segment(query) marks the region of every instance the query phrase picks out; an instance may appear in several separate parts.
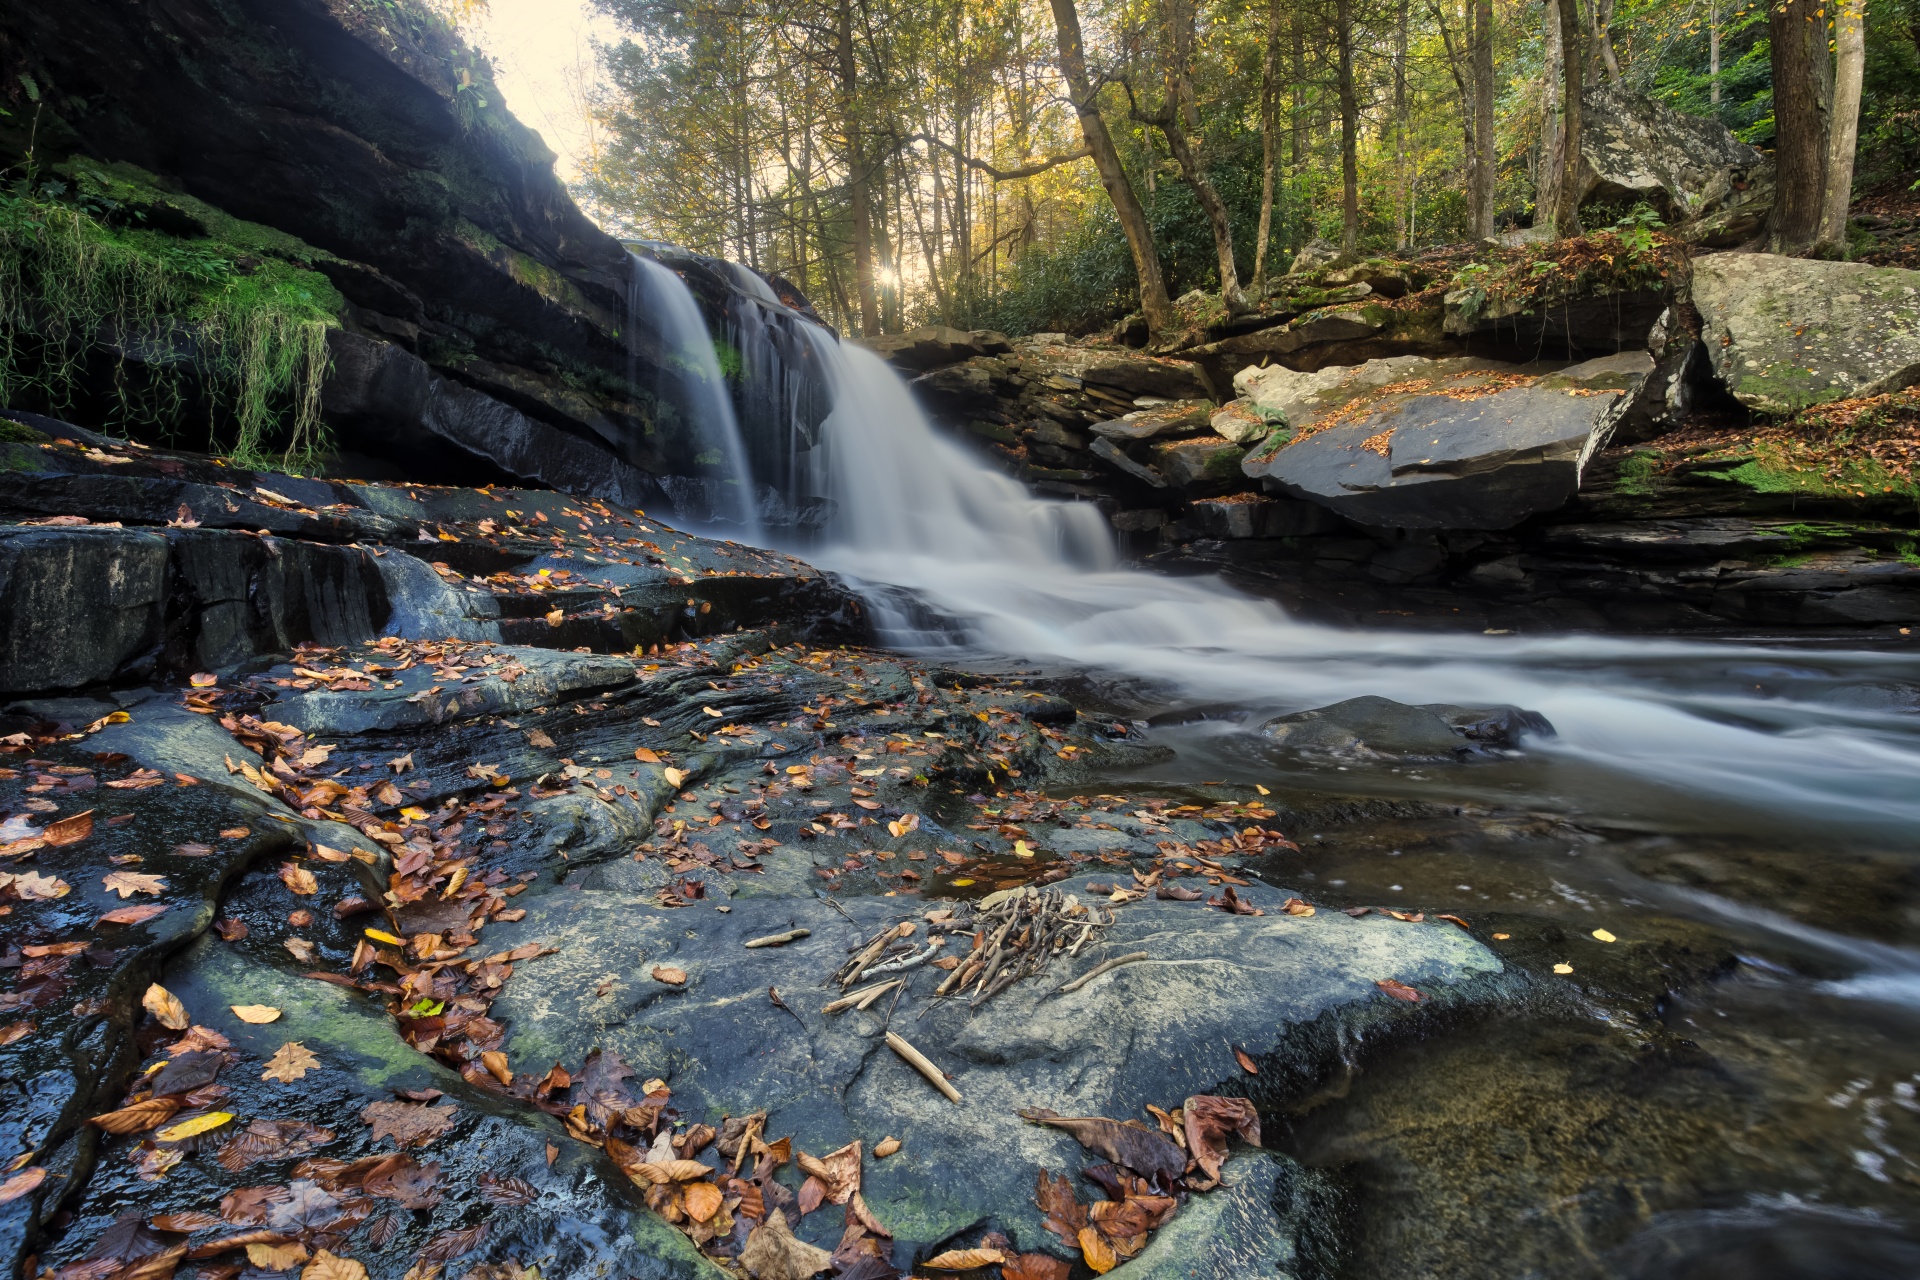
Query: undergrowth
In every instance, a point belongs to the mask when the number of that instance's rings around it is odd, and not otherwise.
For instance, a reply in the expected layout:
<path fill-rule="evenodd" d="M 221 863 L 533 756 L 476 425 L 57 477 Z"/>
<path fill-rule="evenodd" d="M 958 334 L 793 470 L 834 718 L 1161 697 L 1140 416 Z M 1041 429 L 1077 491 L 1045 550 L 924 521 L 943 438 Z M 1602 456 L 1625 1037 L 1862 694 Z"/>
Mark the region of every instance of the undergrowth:
<path fill-rule="evenodd" d="M 231 428 L 230 455 L 240 466 L 302 468 L 331 446 L 320 417 L 320 393 L 329 365 L 326 331 L 336 323 L 337 296 L 325 278 L 290 262 L 211 238 L 185 238 L 144 226 L 112 200 L 66 200 L 64 184 L 49 182 L 31 190 L 24 182 L 0 194 L 0 404 L 35 396 L 57 413 L 84 394 L 101 395 L 100 368 L 112 370 L 105 392 L 114 429 L 154 428 L 170 434 L 194 411 L 188 400 L 197 389 Z"/>
<path fill-rule="evenodd" d="M 1496 304 L 1505 309 L 1531 311 L 1574 297 L 1628 291 L 1659 284 L 1686 258 L 1684 244 L 1666 232 L 1653 212 L 1641 206 L 1613 226 L 1578 237 L 1526 244 L 1516 248 L 1496 250 L 1457 269 L 1452 288 L 1470 291 L 1463 308 L 1470 319 Z"/>

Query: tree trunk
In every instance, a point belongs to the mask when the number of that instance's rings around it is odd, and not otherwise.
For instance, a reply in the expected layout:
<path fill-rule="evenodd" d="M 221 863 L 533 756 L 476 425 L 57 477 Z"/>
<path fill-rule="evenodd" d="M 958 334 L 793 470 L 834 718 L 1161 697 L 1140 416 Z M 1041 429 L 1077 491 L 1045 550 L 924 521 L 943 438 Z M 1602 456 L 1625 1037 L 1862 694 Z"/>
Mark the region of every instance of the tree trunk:
<path fill-rule="evenodd" d="M 1824 27 L 1814 16 L 1822 0 L 1777 0 L 1769 12 L 1770 58 L 1774 90 L 1776 191 L 1770 238 L 1774 253 L 1800 253 L 1812 244 L 1818 231 L 1825 183 L 1826 137 L 1819 95 L 1820 77 L 1815 54 L 1816 47 L 1824 54 Z M 1817 47 L 1813 38 L 1814 27 L 1822 27 Z"/>
<path fill-rule="evenodd" d="M 1292 140 L 1290 178 L 1301 189 L 1303 231 L 1309 238 L 1318 231 L 1313 225 L 1313 204 L 1310 190 L 1304 182 L 1306 141 L 1308 130 L 1304 24 L 1302 16 L 1297 6 L 1290 16 L 1291 54 L 1293 77 L 1291 100 L 1291 120 Z"/>
<path fill-rule="evenodd" d="M 1551 227 L 1558 211 L 1560 189 L 1564 175 L 1564 149 L 1565 139 L 1561 109 L 1560 79 L 1563 73 L 1560 34 L 1560 0 L 1547 0 L 1543 24 L 1544 63 L 1542 79 L 1542 129 L 1536 181 L 1535 227 Z"/>
<path fill-rule="evenodd" d="M 1405 250 L 1409 245 L 1408 134 L 1409 127 L 1406 73 L 1408 48 L 1409 0 L 1399 0 L 1396 16 L 1393 73 L 1395 160 L 1395 249 Z"/>
<path fill-rule="evenodd" d="M 1247 300 L 1239 285 L 1229 210 L 1211 181 L 1206 166 L 1192 138 L 1201 124 L 1190 71 L 1195 19 L 1192 0 L 1163 0 L 1168 37 L 1167 60 L 1163 69 L 1166 100 L 1160 125 L 1172 154 L 1209 221 L 1215 245 L 1222 298 L 1230 315 L 1248 310 Z"/>
<path fill-rule="evenodd" d="M 1622 76 L 1610 32 L 1615 10 L 1615 0 L 1593 0 L 1593 64 L 1588 71 L 1597 80 L 1598 70 L 1603 68 L 1609 82 L 1616 87 L 1622 84 Z"/>
<path fill-rule="evenodd" d="M 1837 0 L 1835 23 L 1836 69 L 1825 174 L 1825 195 L 1817 245 L 1825 253 L 1837 256 L 1847 248 L 1847 229 L 1858 136 L 1858 124 L 1865 58 L 1864 11 L 1866 0 Z"/>
<path fill-rule="evenodd" d="M 1283 11 L 1281 0 L 1269 0 L 1267 37 L 1263 60 L 1261 103 L 1261 123 L 1263 154 L 1261 199 L 1251 291 L 1256 300 L 1265 297 L 1267 290 L 1267 270 L 1279 148 L 1278 115 L 1279 85 L 1279 58 Z"/>
<path fill-rule="evenodd" d="M 854 51 L 850 0 L 839 0 L 836 40 L 841 86 L 842 119 L 846 142 L 856 290 L 860 312 L 861 331 L 864 336 L 877 336 L 881 331 L 881 318 L 875 290 L 872 225 L 868 169 L 859 117 L 857 64 Z"/>
<path fill-rule="evenodd" d="M 1474 165 L 1474 234 L 1476 238 L 1490 237 L 1494 232 L 1494 208 L 1498 161 L 1494 106 L 1493 9 L 1492 0 L 1474 0 L 1473 39 L 1473 68 L 1476 157 Z"/>
<path fill-rule="evenodd" d="M 1554 224 L 1555 238 L 1570 238 L 1581 234 L 1578 213 L 1582 192 L 1581 172 L 1583 60 L 1577 0 L 1559 0 L 1559 24 L 1563 69 L 1562 138 L 1560 178 Z"/>
<path fill-rule="evenodd" d="M 1156 338 L 1172 327 L 1173 316 L 1156 247 L 1153 242 L 1147 216 L 1134 191 L 1097 104 L 1087 71 L 1083 38 L 1074 0 L 1050 0 L 1058 33 L 1060 65 L 1085 141 L 1126 236 L 1136 269 L 1142 308 L 1151 336 Z"/>
<path fill-rule="evenodd" d="M 1343 188 L 1342 252 L 1348 254 L 1358 252 L 1359 210 L 1357 155 L 1358 110 L 1353 61 L 1353 29 L 1352 0 L 1336 0 L 1336 38 L 1338 49 L 1338 77 L 1339 85 Z"/>
<path fill-rule="evenodd" d="M 1710 102 L 1717 108 L 1721 100 L 1720 72 L 1721 68 L 1721 29 L 1718 13 L 1718 0 L 1709 0 L 1708 26 L 1709 30 L 1709 58 Z"/>

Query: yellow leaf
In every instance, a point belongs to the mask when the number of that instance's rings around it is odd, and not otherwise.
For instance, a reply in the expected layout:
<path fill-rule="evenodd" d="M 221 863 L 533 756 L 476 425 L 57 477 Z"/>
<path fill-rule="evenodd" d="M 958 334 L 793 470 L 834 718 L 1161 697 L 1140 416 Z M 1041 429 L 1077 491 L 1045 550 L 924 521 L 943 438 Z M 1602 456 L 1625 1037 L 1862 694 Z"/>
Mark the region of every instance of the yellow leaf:
<path fill-rule="evenodd" d="M 215 1111 L 198 1116 L 160 1130 L 154 1136 L 161 1141 L 178 1141 L 217 1129 L 233 1119 L 233 1113 Z"/>
<path fill-rule="evenodd" d="M 920 1265 L 930 1270 L 962 1271 L 973 1270 L 1005 1262 L 1008 1256 L 999 1250 L 990 1248 L 977 1248 L 946 1251 Z"/>
<path fill-rule="evenodd" d="M 153 983 L 143 997 L 143 1007 L 155 1016 L 162 1026 L 172 1030 L 185 1030 L 190 1024 L 190 1019 L 181 1002 L 162 986 Z"/>
<path fill-rule="evenodd" d="M 709 706 L 703 706 L 702 711 L 710 717 L 719 718 L 723 717 L 724 713 Z"/>
<path fill-rule="evenodd" d="M 280 1019 L 281 1011 L 277 1008 L 261 1005 L 235 1005 L 231 1007 L 235 1015 L 245 1022 L 252 1024 L 267 1024 Z"/>
<path fill-rule="evenodd" d="M 671 767 L 663 769 L 663 774 L 670 787 L 677 789 L 682 785 L 687 776 L 685 771 Z"/>
<path fill-rule="evenodd" d="M 974 885 L 976 881 L 969 878 L 959 878 L 951 882 L 954 887 L 966 887 Z"/>
<path fill-rule="evenodd" d="M 1112 1247 L 1092 1225 L 1079 1229 L 1078 1238 L 1086 1263 L 1097 1273 L 1103 1274 L 1113 1269 L 1118 1263 L 1118 1257 Z"/>
<path fill-rule="evenodd" d="M 564 611 L 560 608 L 556 608 L 543 616 L 546 622 L 551 627 L 556 627 L 560 626 L 564 619 Z"/>
<path fill-rule="evenodd" d="M 1616 936 L 1604 928 L 1592 930 L 1592 936 L 1596 939 L 1604 943 L 1611 943 L 1617 941 Z"/>
<path fill-rule="evenodd" d="M 365 936 L 375 941 L 397 946 L 405 946 L 405 939 L 384 931 L 369 928 L 364 931 Z"/>
<path fill-rule="evenodd" d="M 1560 975 L 1569 975 L 1573 973 L 1573 966 L 1566 963 L 1556 963 L 1553 967 L 1553 973 Z"/>
<path fill-rule="evenodd" d="M 298 1042 L 287 1042 L 270 1059 L 260 1078 L 290 1083 L 298 1081 L 308 1072 L 319 1066 L 319 1058 Z"/>
<path fill-rule="evenodd" d="M 1016 856 L 1027 858 L 1035 857 L 1035 851 L 1023 840 L 1016 840 L 1013 851 Z"/>
<path fill-rule="evenodd" d="M 218 676 L 210 673 L 195 673 L 190 678 L 190 685 L 195 688 L 206 688 L 215 686 L 218 682 Z"/>
<path fill-rule="evenodd" d="M 1271 795 L 1271 791 L 1267 788 L 1259 784 L 1255 784 L 1255 788 L 1258 793 L 1264 796 Z"/>
<path fill-rule="evenodd" d="M 253 1266 L 268 1270 L 285 1271 L 305 1261 L 308 1256 L 305 1247 L 296 1242 L 287 1244 L 277 1245 L 254 1243 L 246 1246 L 249 1261 Z"/>
<path fill-rule="evenodd" d="M 897 1152 L 903 1146 L 896 1137 L 888 1136 L 875 1146 L 872 1153 L 875 1158 L 883 1159 Z"/>
<path fill-rule="evenodd" d="M 427 819 L 428 815 L 427 811 L 417 806 L 407 806 L 400 809 L 401 815 L 413 821 L 423 821 Z"/>
<path fill-rule="evenodd" d="M 315 1254 L 312 1261 L 302 1270 L 300 1280 L 368 1280 L 368 1273 L 364 1265 L 355 1260 L 339 1257 L 324 1249 L 320 1249 Z"/>

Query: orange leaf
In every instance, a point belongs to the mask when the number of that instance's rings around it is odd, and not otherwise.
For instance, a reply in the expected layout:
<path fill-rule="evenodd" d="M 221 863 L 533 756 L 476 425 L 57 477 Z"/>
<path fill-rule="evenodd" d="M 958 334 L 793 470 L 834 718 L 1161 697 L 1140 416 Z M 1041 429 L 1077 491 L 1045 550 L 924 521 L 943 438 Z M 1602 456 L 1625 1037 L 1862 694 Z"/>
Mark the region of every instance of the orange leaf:
<path fill-rule="evenodd" d="M 712 1218 L 720 1209 L 723 1199 L 720 1189 L 711 1182 L 700 1181 L 691 1183 L 685 1189 L 685 1205 L 688 1216 L 696 1222 L 705 1222 Z"/>
<path fill-rule="evenodd" d="M 93 809 L 49 824 L 40 833 L 39 837 L 49 846 L 59 847 L 77 843 L 88 837 L 93 829 Z"/>
<path fill-rule="evenodd" d="M 999 1250 L 990 1248 L 976 1248 L 974 1249 L 952 1250 L 944 1252 L 921 1264 L 925 1269 L 955 1271 L 972 1270 L 1005 1262 L 1007 1256 Z"/>
<path fill-rule="evenodd" d="M 1259 1074 L 1258 1066 L 1250 1056 L 1242 1050 L 1236 1047 L 1233 1051 L 1234 1057 L 1243 1070 L 1250 1074 L 1255 1075 Z"/>
<path fill-rule="evenodd" d="M 1096 1273 L 1103 1274 L 1113 1269 L 1118 1263 L 1118 1257 L 1112 1247 L 1092 1225 L 1079 1230 L 1078 1238 L 1085 1261 Z"/>
<path fill-rule="evenodd" d="M 1411 1003 L 1417 1003 L 1423 999 L 1423 995 L 1413 987 L 1393 979 L 1384 979 L 1376 981 L 1376 986 L 1384 992 L 1395 999 Z"/>

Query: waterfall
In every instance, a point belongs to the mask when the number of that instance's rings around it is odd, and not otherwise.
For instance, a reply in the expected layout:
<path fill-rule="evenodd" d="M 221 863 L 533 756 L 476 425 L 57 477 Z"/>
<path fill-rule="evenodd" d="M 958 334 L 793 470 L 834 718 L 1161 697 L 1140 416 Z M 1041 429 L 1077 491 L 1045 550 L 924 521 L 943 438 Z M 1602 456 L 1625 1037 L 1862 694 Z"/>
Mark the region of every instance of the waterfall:
<path fill-rule="evenodd" d="M 1123 569 L 1104 520 L 1088 505 L 1040 500 L 934 429 L 897 375 L 872 353 L 817 332 L 811 340 L 833 402 L 816 447 L 803 456 L 800 480 L 835 505 L 820 545 L 804 549 L 810 559 L 859 583 L 885 643 L 918 650 L 958 646 L 1144 679 L 1198 701 L 1237 703 L 1253 718 L 1375 693 L 1410 703 L 1519 704 L 1545 713 L 1560 735 L 1535 750 L 1593 808 L 1631 810 L 1650 788 L 1718 798 L 1740 806 L 1895 832 L 1920 819 L 1920 716 L 1860 711 L 1847 694 L 1877 680 L 1914 681 L 1920 665 L 1909 655 L 1570 634 L 1539 638 L 1343 629 L 1303 623 L 1214 579 L 1168 577 Z"/>
<path fill-rule="evenodd" d="M 638 381 L 640 317 L 646 317 L 659 334 L 668 354 L 666 372 L 677 393 L 673 400 L 706 447 L 699 459 L 705 466 L 723 462 L 724 478 L 690 483 L 684 478 L 668 477 L 662 482 L 678 505 L 706 507 L 705 517 L 739 527 L 744 540 L 760 541 L 763 537 L 753 476 L 739 422 L 705 318 L 687 285 L 675 271 L 641 253 L 630 252 L 628 344 L 630 381 Z M 688 503 L 686 490 L 697 485 L 698 503 Z"/>

